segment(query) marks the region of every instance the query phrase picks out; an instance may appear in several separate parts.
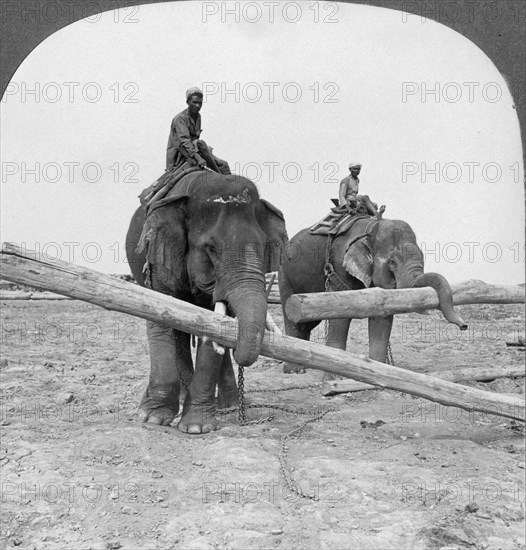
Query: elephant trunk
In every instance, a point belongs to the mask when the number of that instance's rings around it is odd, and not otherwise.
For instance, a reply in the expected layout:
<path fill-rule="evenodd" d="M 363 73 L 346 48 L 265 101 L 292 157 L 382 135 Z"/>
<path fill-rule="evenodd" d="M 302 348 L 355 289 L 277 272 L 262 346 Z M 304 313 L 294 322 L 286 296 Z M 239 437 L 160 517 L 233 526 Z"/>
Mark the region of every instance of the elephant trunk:
<path fill-rule="evenodd" d="M 459 326 L 460 330 L 467 330 L 467 325 L 455 310 L 453 305 L 452 290 L 447 280 L 442 275 L 431 272 L 429 273 L 423 273 L 414 280 L 412 287 L 417 288 L 426 287 L 430 287 L 434 288 L 438 295 L 439 301 L 439 307 L 446 319 L 450 322 Z"/>
<path fill-rule="evenodd" d="M 225 301 L 238 321 L 238 329 L 237 340 L 233 355 L 236 362 L 242 366 L 248 366 L 254 363 L 259 355 L 265 330 L 267 307 L 265 288 L 265 279 L 261 249 L 255 236 L 250 242 L 250 234 L 248 230 L 246 236 L 247 241 L 225 249 L 225 253 L 215 265 L 216 281 L 214 292 L 214 302 Z"/>
<path fill-rule="evenodd" d="M 248 366 L 254 363 L 257 359 L 259 355 L 264 334 L 267 309 L 267 302 L 264 290 L 264 280 L 263 278 L 262 290 L 257 290 L 238 288 L 229 295 L 228 302 L 232 310 L 238 321 L 238 327 L 237 344 L 233 354 L 236 362 L 242 366 Z"/>

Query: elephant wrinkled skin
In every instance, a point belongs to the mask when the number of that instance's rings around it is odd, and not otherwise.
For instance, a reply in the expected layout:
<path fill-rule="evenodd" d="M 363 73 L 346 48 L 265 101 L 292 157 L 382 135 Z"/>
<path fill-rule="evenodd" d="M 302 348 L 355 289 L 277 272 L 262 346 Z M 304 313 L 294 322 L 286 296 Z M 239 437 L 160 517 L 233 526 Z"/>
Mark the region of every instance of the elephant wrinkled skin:
<path fill-rule="evenodd" d="M 173 201 L 151 211 L 147 218 L 141 208 L 134 213 L 126 239 L 126 251 L 131 270 L 138 283 L 146 287 L 143 266 L 148 265 L 152 289 L 209 309 L 221 301 L 226 305 L 228 314 L 237 316 L 239 327 L 234 357 L 239 365 L 250 366 L 258 357 L 264 332 L 267 306 L 265 291 L 265 272 L 277 270 L 283 248 L 287 241 L 284 218 L 280 211 L 260 197 L 254 184 L 245 178 L 231 175 L 226 176 L 207 172 L 185 176 L 193 179 L 187 187 L 183 179 L 175 188 L 187 190 Z M 204 433 L 217 428 L 215 393 L 217 386 L 219 407 L 237 405 L 237 388 L 229 352 L 219 356 L 209 341 L 199 341 L 194 373 L 190 348 L 190 335 L 153 322 L 147 322 L 151 364 L 149 383 L 139 408 L 143 420 L 154 424 L 169 425 L 178 413 L 180 392 L 186 393 L 179 430 L 189 433 Z"/>
<path fill-rule="evenodd" d="M 349 231 L 333 239 L 331 259 L 336 274 L 350 290 L 374 287 L 389 289 L 398 289 L 431 286 L 437 291 L 442 312 L 447 320 L 464 330 L 467 326 L 454 310 L 450 285 L 444 277 L 435 273 L 424 273 L 423 255 L 417 244 L 414 232 L 406 222 L 399 220 L 364 218 L 356 221 Z M 285 311 L 285 303 L 291 294 L 325 291 L 325 267 L 327 243 L 327 236 L 309 234 L 309 229 L 304 229 L 290 240 L 288 251 L 279 271 L 279 285 L 284 317 L 286 334 L 308 340 L 312 331 L 321 321 L 295 323 L 288 318 Z M 386 361 L 388 344 L 393 320 L 392 316 L 369 318 L 369 358 L 382 362 Z M 327 345 L 345 351 L 350 319 L 331 319 L 329 323 Z M 303 367 L 293 364 L 286 364 L 283 372 L 304 372 Z M 329 291 L 341 290 L 330 286 Z"/>

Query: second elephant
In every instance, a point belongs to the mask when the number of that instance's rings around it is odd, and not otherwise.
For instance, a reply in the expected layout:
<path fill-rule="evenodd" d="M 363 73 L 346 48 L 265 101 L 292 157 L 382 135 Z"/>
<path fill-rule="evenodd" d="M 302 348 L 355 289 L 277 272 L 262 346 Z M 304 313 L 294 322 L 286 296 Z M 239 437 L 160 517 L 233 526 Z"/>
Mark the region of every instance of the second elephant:
<path fill-rule="evenodd" d="M 437 291 L 442 312 L 448 321 L 457 325 L 463 330 L 468 327 L 454 310 L 450 285 L 444 277 L 436 273 L 424 273 L 423 255 L 417 244 L 415 235 L 409 224 L 401 220 L 378 219 L 366 217 L 357 220 L 347 232 L 334 238 L 330 251 L 327 250 L 328 236 L 311 234 L 307 228 L 301 231 L 291 239 L 288 252 L 279 270 L 279 285 L 284 317 L 286 334 L 308 340 L 312 331 L 321 321 L 295 323 L 288 318 L 284 306 L 290 295 L 294 294 L 379 287 L 386 289 L 398 289 L 431 286 Z M 369 357 L 385 363 L 393 320 L 392 316 L 369 318 Z M 330 319 L 329 324 L 327 345 L 336 348 L 345 349 L 351 319 Z M 326 290 L 325 264 L 329 256 L 335 272 L 333 281 Z M 303 368 L 293 364 L 286 364 L 283 372 L 302 372 Z"/>

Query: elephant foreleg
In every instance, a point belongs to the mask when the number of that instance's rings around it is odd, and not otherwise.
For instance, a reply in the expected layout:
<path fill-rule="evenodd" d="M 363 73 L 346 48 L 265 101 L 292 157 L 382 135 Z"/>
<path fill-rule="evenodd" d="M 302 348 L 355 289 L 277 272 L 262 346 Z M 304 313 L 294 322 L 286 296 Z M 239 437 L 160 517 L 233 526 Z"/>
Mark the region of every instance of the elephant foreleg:
<path fill-rule="evenodd" d="M 347 319 L 331 319 L 329 322 L 327 338 L 326 345 L 333 348 L 344 350 L 346 349 L 347 338 L 350 325 L 351 319 L 345 318 Z"/>
<path fill-rule="evenodd" d="M 328 324 L 328 329 L 326 345 L 333 348 L 344 350 L 346 349 L 347 338 L 351 320 L 348 317 L 343 319 L 331 319 Z M 328 380 L 341 379 L 341 377 L 329 373 L 325 373 L 323 379 Z"/>
<path fill-rule="evenodd" d="M 213 348 L 211 340 L 199 344 L 197 352 L 195 371 L 191 381 L 183 408 L 182 418 L 178 425 L 179 430 L 186 433 L 197 434 L 209 432 L 218 428 L 218 422 L 215 417 L 216 413 L 215 392 L 219 379 L 219 375 L 224 357 L 217 354 Z"/>
<path fill-rule="evenodd" d="M 190 352 L 189 335 L 164 326 L 154 322 L 147 321 L 147 332 L 150 350 L 151 365 L 149 383 L 140 403 L 139 412 L 142 420 L 155 424 L 166 425 L 170 424 L 178 413 L 179 407 L 179 397 L 182 379 L 184 387 L 189 385 L 192 375 L 192 361 Z"/>
<path fill-rule="evenodd" d="M 391 332 L 393 320 L 393 316 L 388 316 L 386 317 L 375 317 L 369 318 L 368 324 L 369 334 L 369 357 L 374 360 L 385 363 L 387 358 L 387 349 Z"/>

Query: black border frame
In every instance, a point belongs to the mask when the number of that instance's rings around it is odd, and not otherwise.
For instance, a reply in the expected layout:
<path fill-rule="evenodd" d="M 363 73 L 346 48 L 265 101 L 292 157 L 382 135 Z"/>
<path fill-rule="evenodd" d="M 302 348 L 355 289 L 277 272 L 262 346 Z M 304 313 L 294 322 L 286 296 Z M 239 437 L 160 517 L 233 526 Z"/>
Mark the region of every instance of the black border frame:
<path fill-rule="evenodd" d="M 363 4 L 426 16 L 448 26 L 473 42 L 486 53 L 504 77 L 514 98 L 520 125 L 523 155 L 523 165 L 526 146 L 526 2 L 522 0 L 342 0 L 341 3 Z M 144 4 L 181 1 L 186 0 L 79 0 L 22 0 L 0 0 L 0 31 L 3 37 L 0 47 L 0 85 L 1 95 L 17 69 L 30 52 L 49 36 L 60 29 L 82 18 L 110 10 Z M 56 22 L 39 21 L 37 17 L 24 21 L 9 17 L 9 9 L 18 6 L 28 9 L 39 9 L 38 5 L 51 3 L 57 5 L 57 15 Z M 465 16 L 456 22 L 450 17 L 441 17 L 441 13 L 447 14 L 448 5 L 454 4 L 460 8 Z M 496 18 L 491 15 L 499 12 L 503 15 Z"/>

